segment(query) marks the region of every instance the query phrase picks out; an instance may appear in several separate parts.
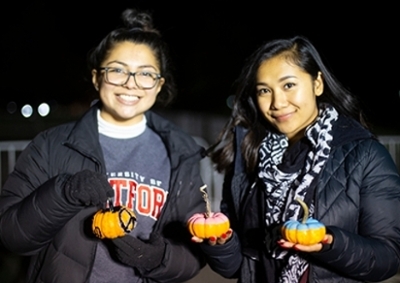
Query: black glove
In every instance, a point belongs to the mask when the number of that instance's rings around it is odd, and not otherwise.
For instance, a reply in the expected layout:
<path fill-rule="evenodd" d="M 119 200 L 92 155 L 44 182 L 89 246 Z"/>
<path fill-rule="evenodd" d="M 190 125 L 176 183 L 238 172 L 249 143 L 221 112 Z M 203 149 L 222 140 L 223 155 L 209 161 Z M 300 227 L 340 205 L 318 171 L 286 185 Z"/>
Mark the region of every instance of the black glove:
<path fill-rule="evenodd" d="M 114 252 L 116 256 L 119 261 L 129 266 L 134 267 L 142 271 L 144 270 L 149 271 L 155 268 L 160 265 L 163 259 L 165 250 L 165 243 L 162 237 L 157 234 L 153 234 L 148 242 L 143 241 L 134 237 L 127 235 L 123 237 L 111 240 L 115 246 Z"/>
<path fill-rule="evenodd" d="M 114 192 L 107 179 L 105 175 L 88 170 L 83 170 L 73 175 L 65 182 L 64 187 L 64 193 L 67 200 L 72 204 L 90 206 L 97 206 L 103 204 L 105 204 L 108 198 L 113 198 Z"/>

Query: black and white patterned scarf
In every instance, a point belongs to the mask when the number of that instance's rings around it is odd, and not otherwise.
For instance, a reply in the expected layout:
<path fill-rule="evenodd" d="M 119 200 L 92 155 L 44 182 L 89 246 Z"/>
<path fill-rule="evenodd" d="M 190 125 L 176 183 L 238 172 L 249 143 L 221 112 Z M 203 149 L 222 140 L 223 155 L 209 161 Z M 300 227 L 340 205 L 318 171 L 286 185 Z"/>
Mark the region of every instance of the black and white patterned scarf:
<path fill-rule="evenodd" d="M 338 113 L 332 106 L 325 104 L 320 104 L 318 116 L 316 122 L 311 125 L 306 129 L 305 134 L 311 145 L 308 153 L 305 158 L 304 166 L 295 172 L 283 172 L 279 166 L 282 162 L 283 156 L 289 145 L 287 137 L 285 135 L 268 132 L 261 144 L 259 151 L 260 160 L 259 165 L 259 178 L 265 183 L 266 191 L 266 212 L 265 219 L 267 227 L 283 223 L 288 220 L 299 220 L 301 211 L 299 203 L 293 199 L 297 198 L 304 199 L 308 189 L 315 178 L 319 174 L 329 155 L 331 147 L 330 146 L 332 139 L 332 128 L 334 123 L 338 117 Z M 279 282 L 298 282 L 304 272 L 308 267 L 308 262 L 297 253 L 290 252 L 277 247 L 272 252 L 271 257 L 284 260 L 285 264 L 282 270 Z M 313 213 L 313 204 L 310 205 L 310 217 Z"/>

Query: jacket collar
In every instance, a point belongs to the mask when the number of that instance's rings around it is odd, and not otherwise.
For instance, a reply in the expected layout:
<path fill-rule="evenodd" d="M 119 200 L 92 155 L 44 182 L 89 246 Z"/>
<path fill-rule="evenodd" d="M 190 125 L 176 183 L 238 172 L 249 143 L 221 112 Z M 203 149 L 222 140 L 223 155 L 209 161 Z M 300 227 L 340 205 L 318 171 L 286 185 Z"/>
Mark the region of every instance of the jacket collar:
<path fill-rule="evenodd" d="M 195 155 L 199 157 L 194 159 L 197 161 L 201 160 L 204 155 L 204 148 L 200 146 L 194 141 L 192 137 L 185 133 L 178 127 L 174 124 L 167 120 L 161 117 L 157 114 L 151 111 L 147 111 L 145 114 L 147 121 L 147 126 L 157 133 L 161 138 L 167 149 L 170 159 L 172 168 L 179 166 L 180 160 L 182 158 L 194 158 Z"/>
<path fill-rule="evenodd" d="M 96 103 L 78 120 L 75 123 L 67 138 L 63 143 L 64 145 L 69 147 L 92 159 L 97 163 L 104 164 L 103 160 L 103 156 L 101 148 L 99 141 L 99 137 L 97 121 L 97 112 L 99 108 L 99 103 Z"/>
<path fill-rule="evenodd" d="M 339 117 L 333 127 L 333 134 L 332 147 L 337 147 L 349 142 L 359 140 L 361 139 L 376 138 L 372 133 L 365 128 L 357 121 L 349 117 L 343 115 L 339 115 Z"/>
<path fill-rule="evenodd" d="M 145 113 L 147 121 L 147 126 L 157 133 L 160 136 L 166 147 L 169 155 L 172 167 L 179 166 L 180 160 L 183 157 L 187 157 L 200 156 L 195 160 L 201 160 L 204 149 L 196 144 L 193 139 L 168 120 L 162 118 L 152 111 L 148 111 Z M 97 120 L 97 112 L 101 106 L 101 102 L 98 101 L 76 122 L 72 130 L 66 140 L 63 144 L 70 147 L 91 158 L 103 164 L 103 155 L 100 147 Z"/>

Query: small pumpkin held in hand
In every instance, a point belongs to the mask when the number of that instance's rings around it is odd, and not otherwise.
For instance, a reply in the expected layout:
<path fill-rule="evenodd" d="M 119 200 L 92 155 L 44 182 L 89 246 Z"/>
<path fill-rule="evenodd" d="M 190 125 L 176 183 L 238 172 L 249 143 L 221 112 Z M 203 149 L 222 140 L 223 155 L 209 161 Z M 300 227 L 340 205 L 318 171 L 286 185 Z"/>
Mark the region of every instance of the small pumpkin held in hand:
<path fill-rule="evenodd" d="M 296 244 L 307 245 L 312 245 L 321 242 L 325 236 L 326 230 L 325 226 L 317 220 L 312 218 L 308 218 L 309 213 L 307 205 L 300 199 L 296 199 L 300 204 L 303 208 L 304 214 L 303 218 L 301 222 L 293 220 L 290 220 L 284 223 L 281 229 L 282 235 L 285 240 Z"/>
<path fill-rule="evenodd" d="M 192 235 L 202 239 L 207 239 L 211 237 L 219 237 L 228 231 L 230 227 L 229 219 L 222 213 L 220 212 L 215 213 L 211 212 L 210 206 L 207 193 L 205 191 L 206 186 L 204 186 L 199 189 L 203 192 L 203 197 L 206 203 L 206 213 L 197 213 L 192 216 L 188 221 L 187 225 L 189 230 Z"/>
<path fill-rule="evenodd" d="M 124 206 L 113 207 L 111 200 L 109 200 L 109 208 L 100 210 L 94 215 L 92 225 L 92 229 L 95 236 L 101 239 L 106 239 L 104 238 L 112 239 L 124 236 L 128 233 L 132 231 L 136 225 L 136 217 L 135 213 L 131 210 Z"/>

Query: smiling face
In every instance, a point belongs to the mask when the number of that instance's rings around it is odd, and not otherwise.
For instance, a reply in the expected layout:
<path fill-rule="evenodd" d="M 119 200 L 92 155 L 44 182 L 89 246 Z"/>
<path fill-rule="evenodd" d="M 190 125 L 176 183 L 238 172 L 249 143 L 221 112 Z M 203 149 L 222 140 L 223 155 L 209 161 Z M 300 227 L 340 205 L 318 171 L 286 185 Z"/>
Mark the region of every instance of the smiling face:
<path fill-rule="evenodd" d="M 100 114 L 103 119 L 108 122 L 117 125 L 132 125 L 140 122 L 143 118 L 144 113 L 154 105 L 157 96 L 164 82 L 162 77 L 152 89 L 141 89 L 137 86 L 133 77 L 131 76 L 126 84 L 119 86 L 108 83 L 105 79 L 105 74 L 102 70 L 100 74 L 97 70 L 92 70 L 92 80 L 95 87 L 99 92 L 102 103 L 102 108 Z M 146 44 L 137 44 L 126 41 L 117 44 L 110 50 L 108 55 L 102 63 L 101 67 L 116 68 L 134 73 L 137 72 L 147 72 L 160 73 L 158 62 L 152 50 Z"/>
<path fill-rule="evenodd" d="M 316 97 L 322 94 L 323 90 L 323 81 L 320 73 L 315 80 L 307 73 L 302 69 L 293 63 L 285 55 L 278 55 L 263 62 L 260 66 L 257 72 L 257 101 L 260 110 L 268 122 L 281 133 L 287 136 L 291 144 L 301 138 L 304 134 L 306 127 L 313 123 L 318 114 L 318 110 Z"/>

